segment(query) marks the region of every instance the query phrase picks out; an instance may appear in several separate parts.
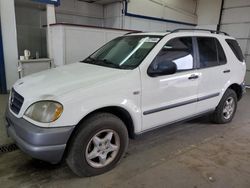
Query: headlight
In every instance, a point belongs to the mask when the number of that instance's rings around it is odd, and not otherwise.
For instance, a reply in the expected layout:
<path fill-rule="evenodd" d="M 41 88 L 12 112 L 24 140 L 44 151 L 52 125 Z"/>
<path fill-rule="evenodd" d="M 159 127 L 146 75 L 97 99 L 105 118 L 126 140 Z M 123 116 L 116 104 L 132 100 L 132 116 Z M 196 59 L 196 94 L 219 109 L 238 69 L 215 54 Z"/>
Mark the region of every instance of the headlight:
<path fill-rule="evenodd" d="M 58 119 L 61 115 L 63 111 L 63 107 L 60 103 L 53 101 L 41 101 L 33 104 L 26 110 L 25 115 L 35 121 L 43 123 L 49 123 L 54 121 Z"/>

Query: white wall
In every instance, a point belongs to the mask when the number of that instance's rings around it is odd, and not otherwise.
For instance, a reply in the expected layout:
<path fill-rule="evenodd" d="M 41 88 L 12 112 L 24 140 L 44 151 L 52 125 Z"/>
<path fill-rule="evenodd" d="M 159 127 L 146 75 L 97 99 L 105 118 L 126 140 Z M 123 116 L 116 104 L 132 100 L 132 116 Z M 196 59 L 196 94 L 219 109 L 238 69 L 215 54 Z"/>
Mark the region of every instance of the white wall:
<path fill-rule="evenodd" d="M 129 31 L 107 29 L 93 28 L 87 27 L 73 26 L 69 26 L 61 24 L 62 25 L 55 25 L 50 27 L 50 39 L 52 46 L 52 55 L 56 66 L 62 66 L 60 65 L 75 63 L 75 62 L 83 60 L 107 42 L 119 36 L 123 35 Z"/>
<path fill-rule="evenodd" d="M 250 1 L 248 0 L 225 0 L 222 17 L 221 24 L 221 30 L 227 32 L 231 35 L 236 38 L 240 45 L 245 56 L 247 68 L 246 78 L 246 82 L 249 86 L 250 84 L 250 13 L 249 15 L 250 9 Z"/>
<path fill-rule="evenodd" d="M 130 13 L 147 16 L 177 21 L 182 22 L 192 23 L 195 24 L 197 20 L 197 17 L 195 13 L 196 5 L 196 1 L 192 0 L 130 0 L 128 4 L 128 12 Z"/>
<path fill-rule="evenodd" d="M 118 2 L 116 3 L 108 4 L 104 6 L 104 25 L 105 27 L 118 28 L 124 28 L 124 15 L 122 14 L 123 4 L 123 3 Z"/>
<path fill-rule="evenodd" d="M 61 0 L 61 4 L 60 6 L 56 8 L 56 18 L 57 22 L 63 22 L 77 24 L 91 25 L 98 26 L 103 26 L 103 12 L 104 10 L 102 5 L 97 4 L 89 3 L 73 0 Z"/>
<path fill-rule="evenodd" d="M 222 0 L 198 0 L 197 15 L 198 16 L 197 23 L 200 28 L 214 29 L 216 30 L 219 22 L 221 7 Z"/>
<path fill-rule="evenodd" d="M 153 31 L 157 31 L 162 32 L 160 31 L 173 30 L 179 28 L 192 28 L 195 26 L 191 26 L 183 24 L 179 24 L 167 22 L 161 21 L 157 21 L 146 19 L 137 18 L 128 16 L 125 16 L 124 27 L 126 29 L 131 29 L 135 30 L 148 31 L 148 32 Z"/>
<path fill-rule="evenodd" d="M 18 78 L 17 67 L 18 58 L 17 45 L 16 25 L 15 14 L 14 0 L 2 0 L 0 1 L 1 7 L 0 5 L 1 11 L 0 9 L 1 17 L 1 26 L 2 30 L 3 46 L 4 55 L 5 67 L 6 79 L 7 85 L 7 89 L 10 90 L 12 86 Z"/>
<path fill-rule="evenodd" d="M 178 28 L 190 28 L 195 27 L 189 25 L 177 23 L 173 23 L 165 21 L 160 21 L 149 19 L 145 19 L 132 16 L 126 16 L 121 12 L 125 12 L 125 6 L 121 3 L 115 3 L 109 4 L 104 6 L 104 27 L 112 27 L 126 29 L 146 31 L 161 31 L 172 30 Z M 135 8 L 136 7 L 138 8 L 137 15 L 140 14 L 143 16 L 150 16 L 148 17 L 156 16 L 160 16 L 159 18 L 167 19 L 175 21 L 182 21 L 180 22 L 191 21 L 192 23 L 196 20 L 196 16 L 194 15 L 195 5 L 196 5 L 193 0 L 190 1 L 184 0 L 171 1 L 169 5 L 170 5 L 176 9 L 171 11 L 172 17 L 166 16 L 165 12 L 170 12 L 168 7 L 154 3 L 156 6 L 155 12 L 159 12 L 163 14 L 161 15 L 152 14 L 152 8 L 150 5 L 153 3 L 149 0 L 138 0 L 134 1 L 130 0 L 128 4 L 128 12 L 134 14 Z M 143 5 L 148 4 L 147 7 Z"/>

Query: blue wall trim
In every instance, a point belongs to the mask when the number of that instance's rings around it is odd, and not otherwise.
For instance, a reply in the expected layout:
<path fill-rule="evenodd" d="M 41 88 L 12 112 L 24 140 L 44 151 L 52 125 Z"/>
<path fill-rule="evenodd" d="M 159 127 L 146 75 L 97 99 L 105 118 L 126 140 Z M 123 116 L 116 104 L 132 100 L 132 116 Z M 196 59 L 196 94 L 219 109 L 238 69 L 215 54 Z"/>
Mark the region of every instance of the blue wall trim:
<path fill-rule="evenodd" d="M 151 20 L 158 21 L 173 23 L 178 24 L 193 26 L 197 26 L 197 24 L 183 22 L 172 20 L 165 19 L 154 17 L 147 16 L 135 14 L 133 13 L 129 13 L 128 10 L 128 3 L 129 2 L 125 1 L 125 16 L 128 16 L 138 18 Z"/>
<path fill-rule="evenodd" d="M 2 94 L 7 93 L 6 82 L 5 71 L 4 60 L 3 49 L 2 40 L 1 29 L 1 25 L 0 28 L 0 94 Z"/>
<path fill-rule="evenodd" d="M 60 0 L 31 0 L 33 1 L 41 3 L 50 4 L 54 4 L 52 5 L 59 6 L 60 4 Z"/>

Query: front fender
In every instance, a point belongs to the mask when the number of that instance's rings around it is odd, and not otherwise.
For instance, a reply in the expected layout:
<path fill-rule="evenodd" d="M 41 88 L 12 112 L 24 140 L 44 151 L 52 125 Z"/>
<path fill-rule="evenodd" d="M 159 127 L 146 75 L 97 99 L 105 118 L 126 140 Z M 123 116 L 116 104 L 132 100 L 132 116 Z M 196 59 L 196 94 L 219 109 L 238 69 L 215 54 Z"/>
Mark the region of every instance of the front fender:
<path fill-rule="evenodd" d="M 135 95 L 131 94 L 126 96 L 124 95 L 105 95 L 105 94 L 101 96 L 103 97 L 86 97 L 86 96 L 82 98 L 86 100 L 83 100 L 79 98 L 79 100 L 68 100 L 68 101 L 64 103 L 64 111 L 60 118 L 55 122 L 49 126 L 55 127 L 60 126 L 72 126 L 76 125 L 84 118 L 89 114 L 97 110 L 108 107 L 119 107 L 127 111 L 130 115 L 133 121 L 135 134 L 141 131 L 142 122 L 141 121 L 141 114 L 140 95 Z M 118 97 L 116 96 L 125 96 L 123 97 Z"/>

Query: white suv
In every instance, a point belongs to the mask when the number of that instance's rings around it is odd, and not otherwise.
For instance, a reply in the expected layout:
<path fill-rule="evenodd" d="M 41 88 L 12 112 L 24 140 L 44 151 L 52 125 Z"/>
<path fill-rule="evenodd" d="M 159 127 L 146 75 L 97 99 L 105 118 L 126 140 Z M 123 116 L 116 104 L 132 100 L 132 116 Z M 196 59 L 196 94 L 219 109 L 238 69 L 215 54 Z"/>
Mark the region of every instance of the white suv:
<path fill-rule="evenodd" d="M 79 176 L 90 176 L 103 173 L 111 169 L 119 162 L 127 148 L 129 139 L 153 129 L 170 124 L 210 113 L 215 123 L 227 123 L 231 121 L 236 111 L 237 101 L 241 99 L 244 92 L 244 79 L 246 67 L 242 53 L 238 44 L 235 39 L 223 33 L 207 30 L 196 31 L 184 30 L 177 30 L 166 33 L 132 33 L 115 39 L 105 45 L 81 62 L 76 63 L 35 74 L 21 79 L 16 82 L 12 89 L 6 114 L 8 134 L 14 139 L 21 150 L 36 158 L 56 164 L 65 158 L 70 168 Z"/>

